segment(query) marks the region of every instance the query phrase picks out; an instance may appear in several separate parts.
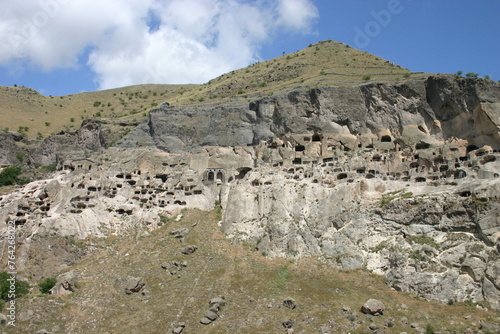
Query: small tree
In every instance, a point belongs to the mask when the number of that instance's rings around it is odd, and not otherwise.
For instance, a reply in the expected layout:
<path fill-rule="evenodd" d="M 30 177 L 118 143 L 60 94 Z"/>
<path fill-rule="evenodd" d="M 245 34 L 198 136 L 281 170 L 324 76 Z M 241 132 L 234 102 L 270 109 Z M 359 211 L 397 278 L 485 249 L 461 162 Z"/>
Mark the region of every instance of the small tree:
<path fill-rule="evenodd" d="M 4 169 L 0 174 L 0 186 L 10 185 L 14 184 L 18 182 L 18 178 L 21 173 L 21 168 L 17 166 L 12 166 Z"/>
<path fill-rule="evenodd" d="M 7 301 L 13 299 L 9 297 L 10 293 L 11 281 L 12 276 L 6 272 L 0 272 L 0 297 L 3 301 Z M 29 292 L 29 284 L 25 282 L 19 280 L 15 280 L 15 285 L 14 283 L 15 290 L 15 294 L 16 298 L 26 294 Z"/>
<path fill-rule="evenodd" d="M 46 279 L 39 283 L 39 288 L 41 293 L 46 294 L 50 293 L 50 291 L 55 285 L 57 281 L 56 278 L 46 278 Z"/>
<path fill-rule="evenodd" d="M 479 74 L 477 73 L 471 72 L 469 72 L 464 75 L 468 78 L 478 78 Z"/>
<path fill-rule="evenodd" d="M 463 72 L 464 71 L 457 71 L 456 75 L 458 76 L 462 76 Z"/>

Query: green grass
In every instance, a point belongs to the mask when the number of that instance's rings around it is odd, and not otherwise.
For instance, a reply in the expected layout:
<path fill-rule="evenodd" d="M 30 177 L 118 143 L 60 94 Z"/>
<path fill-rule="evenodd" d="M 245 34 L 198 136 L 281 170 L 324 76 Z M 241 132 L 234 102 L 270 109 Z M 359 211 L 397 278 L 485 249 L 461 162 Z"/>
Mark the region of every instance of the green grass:
<path fill-rule="evenodd" d="M 414 236 L 409 236 L 407 239 L 409 242 L 422 245 L 427 245 L 437 249 L 438 247 L 439 249 L 439 244 L 432 238 L 421 235 L 418 235 Z"/>
<path fill-rule="evenodd" d="M 281 294 L 285 292 L 288 284 L 290 280 L 291 274 L 289 270 L 287 265 L 283 265 L 278 268 L 272 282 L 271 286 L 271 290 L 273 294 Z"/>
<path fill-rule="evenodd" d="M 380 206 L 383 207 L 387 205 L 391 202 L 396 199 L 406 199 L 414 197 L 412 192 L 406 192 L 403 190 L 399 190 L 397 191 L 391 192 L 383 195 L 381 200 L 380 202 Z"/>

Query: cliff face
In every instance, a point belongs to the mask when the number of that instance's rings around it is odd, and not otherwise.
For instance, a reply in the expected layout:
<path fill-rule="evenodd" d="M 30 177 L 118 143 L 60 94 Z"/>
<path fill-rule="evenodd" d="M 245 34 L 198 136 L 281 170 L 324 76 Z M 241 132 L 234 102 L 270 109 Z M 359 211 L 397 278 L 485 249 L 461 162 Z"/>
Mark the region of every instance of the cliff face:
<path fill-rule="evenodd" d="M 85 158 L 60 160 L 60 172 L 51 180 L 35 182 L 16 192 L 0 197 L 0 220 L 15 222 L 25 237 L 35 234 L 56 233 L 82 238 L 123 232 L 130 227 L 155 229 L 163 216 L 175 217 L 184 208 L 211 209 L 218 201 L 224 210 L 220 228 L 235 243 L 245 242 L 269 257 L 288 257 L 317 256 L 333 266 L 345 269 L 365 268 L 387 276 L 388 284 L 398 290 L 414 292 L 426 298 L 444 301 L 485 300 L 499 309 L 500 171 L 500 90 L 498 85 L 481 80 L 431 77 L 398 85 L 373 84 L 356 87 L 325 87 L 268 97 L 246 104 L 194 109 L 159 108 L 151 112 L 148 122 L 139 126 L 114 147 L 103 152 L 98 128 L 88 127 L 78 133 L 95 153 Z"/>
<path fill-rule="evenodd" d="M 207 145 L 220 146 L 239 146 L 254 145 L 286 134 L 321 133 L 361 135 L 366 134 L 375 135 L 387 128 L 403 149 L 421 141 L 438 142 L 455 137 L 467 140 L 470 145 L 480 146 L 487 145 L 499 150 L 500 93 L 496 84 L 470 79 L 454 79 L 430 77 L 425 80 L 412 81 L 399 85 L 373 84 L 355 87 L 326 87 L 269 97 L 247 104 L 195 109 L 160 108 L 151 112 L 149 122 L 135 131 L 119 145 L 126 147 L 138 145 L 153 145 L 169 151 L 187 150 L 191 148 Z"/>

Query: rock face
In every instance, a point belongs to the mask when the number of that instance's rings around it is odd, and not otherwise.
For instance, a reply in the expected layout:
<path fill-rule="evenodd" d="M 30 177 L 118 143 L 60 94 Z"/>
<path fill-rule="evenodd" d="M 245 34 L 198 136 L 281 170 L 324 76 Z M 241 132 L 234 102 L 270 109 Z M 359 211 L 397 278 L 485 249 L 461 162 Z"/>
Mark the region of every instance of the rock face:
<path fill-rule="evenodd" d="M 343 269 L 364 268 L 387 276 L 387 283 L 398 290 L 413 292 L 425 298 L 444 301 L 488 301 L 492 307 L 499 309 L 500 172 L 500 88 L 483 80 L 430 78 L 391 86 L 376 84 L 355 87 L 326 87 L 269 97 L 244 105 L 234 105 L 198 110 L 157 109 L 151 112 L 148 122 L 139 126 L 114 147 L 99 153 L 103 144 L 96 129 L 89 124 L 77 133 L 96 153 L 83 157 L 65 158 L 53 179 L 35 182 L 0 198 L 0 220 L 14 222 L 20 233 L 18 240 L 21 250 L 29 244 L 30 236 L 54 233 L 82 238 L 122 233 L 132 226 L 153 229 L 179 214 L 183 208 L 211 209 L 218 205 L 222 208 L 221 228 L 235 243 L 248 242 L 268 257 L 318 256 L 325 262 Z M 182 238 L 185 231 L 176 231 L 173 235 Z M 5 234 L 6 224 L 0 231 Z"/>
<path fill-rule="evenodd" d="M 68 272 L 60 275 L 57 278 L 55 286 L 50 290 L 50 294 L 55 295 L 67 295 L 73 293 L 76 289 L 76 274 L 73 270 Z"/>
<path fill-rule="evenodd" d="M 498 117 L 500 94 L 496 84 L 470 79 L 451 80 L 447 78 L 430 77 L 425 80 L 412 81 L 399 85 L 372 84 L 355 87 L 324 87 L 269 97 L 247 104 L 224 106 L 207 109 L 186 109 L 160 108 L 151 112 L 148 123 L 138 128 L 120 143 L 121 147 L 154 146 L 167 151 L 189 150 L 194 147 L 207 146 L 240 146 L 255 145 L 288 134 L 346 134 L 354 135 L 369 134 L 378 139 L 387 136 L 398 139 L 399 146 L 404 148 L 421 142 L 430 144 L 455 137 L 459 137 L 478 147 L 488 145 L 495 149 L 500 149 L 500 139 L 498 131 Z"/>
<path fill-rule="evenodd" d="M 361 308 L 361 312 L 366 314 L 375 315 L 382 315 L 385 309 L 385 305 L 380 301 L 375 299 L 369 299 Z"/>

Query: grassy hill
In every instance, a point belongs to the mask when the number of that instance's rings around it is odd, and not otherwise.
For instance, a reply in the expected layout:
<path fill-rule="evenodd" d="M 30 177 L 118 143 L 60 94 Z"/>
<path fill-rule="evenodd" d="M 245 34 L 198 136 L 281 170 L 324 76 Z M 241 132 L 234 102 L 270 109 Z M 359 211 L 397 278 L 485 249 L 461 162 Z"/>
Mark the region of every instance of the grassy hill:
<path fill-rule="evenodd" d="M 182 219 L 168 221 L 158 229 L 147 234 L 140 230 L 133 231 L 127 236 L 74 242 L 79 247 L 92 246 L 95 250 L 92 256 L 66 269 L 77 271 L 76 292 L 68 296 L 43 295 L 35 291 L 17 301 L 18 308 L 25 312 L 32 311 L 32 316 L 20 316 L 17 326 L 11 333 L 32 333 L 43 328 L 54 333 L 121 333 L 125 328 L 127 333 L 170 333 L 178 322 L 186 323 L 185 333 L 285 333 L 284 321 L 291 320 L 295 333 L 370 333 L 369 325 L 386 333 L 416 332 L 410 326 L 415 323 L 429 330 L 463 333 L 467 327 L 477 328 L 480 322 L 496 323 L 498 314 L 494 311 L 481 310 L 472 303 L 456 303 L 452 305 L 426 301 L 408 293 L 396 292 L 385 285 L 384 278 L 361 270 L 345 271 L 337 270 L 315 257 L 294 260 L 265 258 L 255 250 L 255 245 L 233 245 L 225 238 L 217 224 L 221 214 L 217 209 L 212 211 L 184 210 Z M 209 325 L 200 325 L 200 320 L 208 310 L 210 299 L 224 296 L 226 304 L 219 312 L 219 319 Z M 371 316 L 360 313 L 360 306 L 370 298 L 381 300 L 387 308 L 383 316 Z M 124 277 L 141 277 L 146 283 L 143 291 L 129 295 L 124 293 Z M 173 276 L 162 268 L 162 264 L 173 261 L 185 262 L 185 267 L 175 269 Z M 189 233 L 181 240 L 170 233 L 181 228 L 189 229 Z M 195 245 L 199 248 L 191 256 L 180 253 L 188 245 Z M 291 298 L 298 304 L 294 310 L 283 306 L 283 300 Z"/>
<path fill-rule="evenodd" d="M 408 70 L 388 61 L 338 42 L 324 41 L 310 46 L 300 51 L 263 62 L 256 63 L 245 68 L 233 71 L 199 85 L 166 85 L 150 84 L 130 86 L 121 88 L 62 96 L 44 96 L 29 88 L 23 87 L 0 87 L 0 130 L 20 132 L 31 138 L 42 138 L 54 133 L 79 127 L 81 120 L 88 118 L 102 119 L 111 124 L 135 123 L 147 117 L 147 111 L 167 101 L 176 106 L 243 102 L 297 88 L 310 88 L 327 85 L 357 85 L 369 82 L 396 82 L 424 75 L 412 73 Z"/>

